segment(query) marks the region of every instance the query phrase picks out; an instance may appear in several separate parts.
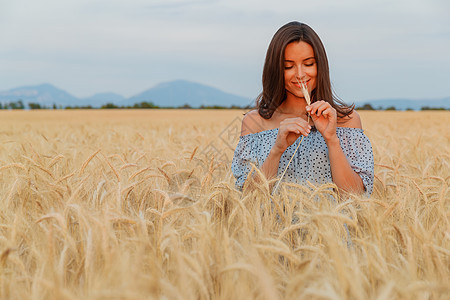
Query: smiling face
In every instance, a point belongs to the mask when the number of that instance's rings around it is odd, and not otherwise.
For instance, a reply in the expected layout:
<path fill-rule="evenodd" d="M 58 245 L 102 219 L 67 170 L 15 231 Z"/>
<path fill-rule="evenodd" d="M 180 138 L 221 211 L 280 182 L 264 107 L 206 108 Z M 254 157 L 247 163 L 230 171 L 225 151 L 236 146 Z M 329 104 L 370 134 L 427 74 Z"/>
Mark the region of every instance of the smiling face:
<path fill-rule="evenodd" d="M 284 54 L 284 79 L 286 92 L 288 97 L 304 98 L 303 93 L 298 81 L 302 81 L 306 83 L 309 93 L 316 88 L 317 80 L 317 64 L 313 49 L 311 45 L 302 41 L 289 43 L 286 47 Z"/>

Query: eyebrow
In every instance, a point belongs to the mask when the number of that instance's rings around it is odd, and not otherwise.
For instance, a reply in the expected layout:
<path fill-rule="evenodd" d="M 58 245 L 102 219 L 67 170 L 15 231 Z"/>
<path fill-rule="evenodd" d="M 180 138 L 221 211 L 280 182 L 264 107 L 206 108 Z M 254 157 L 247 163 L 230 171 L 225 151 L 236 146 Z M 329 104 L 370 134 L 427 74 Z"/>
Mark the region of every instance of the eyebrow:
<path fill-rule="evenodd" d="M 310 57 L 305 59 L 302 61 L 306 61 L 311 59 L 315 59 L 315 57 Z M 293 62 L 295 61 L 289 60 L 285 60 L 285 62 Z"/>

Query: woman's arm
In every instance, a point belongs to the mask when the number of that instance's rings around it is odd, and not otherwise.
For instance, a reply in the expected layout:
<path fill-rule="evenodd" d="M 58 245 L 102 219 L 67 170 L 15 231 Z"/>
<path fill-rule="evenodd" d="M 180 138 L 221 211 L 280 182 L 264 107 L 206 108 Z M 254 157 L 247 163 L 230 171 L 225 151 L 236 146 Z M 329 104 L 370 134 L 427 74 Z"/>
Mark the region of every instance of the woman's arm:
<path fill-rule="evenodd" d="M 327 144 L 330 163 L 332 179 L 335 184 L 344 191 L 349 192 L 361 194 L 365 191 L 362 179 L 356 172 L 354 172 L 349 163 L 346 156 L 341 148 L 339 140 L 336 135 L 336 138 L 331 140 L 326 141 Z"/>
<path fill-rule="evenodd" d="M 276 177 L 279 165 L 280 160 L 283 153 L 275 150 L 272 148 L 268 156 L 260 168 L 261 171 L 265 176 L 269 180 Z"/>
<path fill-rule="evenodd" d="M 277 176 L 277 173 L 281 157 L 285 150 L 297 140 L 300 135 L 308 135 L 310 131 L 311 127 L 304 119 L 298 117 L 296 118 L 288 118 L 280 122 L 278 133 L 276 140 L 270 151 L 268 156 L 260 168 L 261 171 L 267 179 L 271 179 Z M 242 135 L 255 133 L 259 131 L 263 128 L 261 122 L 257 122 L 254 114 L 252 111 L 253 115 L 246 116 L 243 120 L 241 134 Z"/>
<path fill-rule="evenodd" d="M 323 101 L 318 101 L 307 107 L 307 110 L 310 114 L 317 129 L 323 136 L 327 145 L 329 157 L 332 179 L 339 189 L 347 192 L 358 193 L 364 193 L 365 189 L 363 183 L 362 178 L 354 171 L 349 163 L 347 158 L 340 145 L 340 142 L 336 134 L 337 120 L 336 110 L 327 102 Z M 359 116 L 355 111 L 345 125 L 348 127 L 361 128 L 361 124 Z"/>

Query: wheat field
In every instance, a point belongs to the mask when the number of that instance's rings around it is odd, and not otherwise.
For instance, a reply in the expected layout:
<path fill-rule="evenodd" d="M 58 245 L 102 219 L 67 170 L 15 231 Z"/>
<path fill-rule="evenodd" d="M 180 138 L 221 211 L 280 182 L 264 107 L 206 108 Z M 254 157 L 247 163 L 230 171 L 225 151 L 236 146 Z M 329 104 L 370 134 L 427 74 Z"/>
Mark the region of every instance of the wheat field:
<path fill-rule="evenodd" d="M 271 197 L 268 183 L 264 181 L 241 193 L 235 190 L 230 163 L 238 137 L 243 110 L 76 110 L 70 111 L 0 111 L 0 299 L 450 299 L 449 155 L 450 112 L 360 112 L 366 134 L 371 140 L 375 158 L 375 185 L 372 197 L 331 195 L 338 201 L 330 201 L 330 186 L 320 186 L 313 189 L 299 186 L 282 187 L 280 195 Z"/>

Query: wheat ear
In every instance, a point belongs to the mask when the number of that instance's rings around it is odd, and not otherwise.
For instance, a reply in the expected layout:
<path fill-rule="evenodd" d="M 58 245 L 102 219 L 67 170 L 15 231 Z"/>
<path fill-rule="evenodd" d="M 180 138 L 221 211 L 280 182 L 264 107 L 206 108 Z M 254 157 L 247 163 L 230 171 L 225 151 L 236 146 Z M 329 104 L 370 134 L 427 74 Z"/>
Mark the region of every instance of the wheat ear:
<path fill-rule="evenodd" d="M 281 182 L 281 181 L 285 174 L 291 162 L 297 151 L 303 140 L 304 136 L 304 134 L 290 159 L 288 163 L 276 184 L 274 190 L 272 191 L 272 195 L 275 194 Z M 296 79 L 301 88 L 305 99 L 307 103 L 307 105 L 310 105 L 311 103 L 310 96 L 307 88 L 304 82 L 303 81 L 299 81 L 297 77 L 296 78 Z M 308 115 L 307 121 L 309 125 L 309 113 Z"/>

